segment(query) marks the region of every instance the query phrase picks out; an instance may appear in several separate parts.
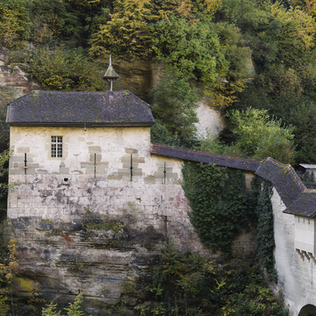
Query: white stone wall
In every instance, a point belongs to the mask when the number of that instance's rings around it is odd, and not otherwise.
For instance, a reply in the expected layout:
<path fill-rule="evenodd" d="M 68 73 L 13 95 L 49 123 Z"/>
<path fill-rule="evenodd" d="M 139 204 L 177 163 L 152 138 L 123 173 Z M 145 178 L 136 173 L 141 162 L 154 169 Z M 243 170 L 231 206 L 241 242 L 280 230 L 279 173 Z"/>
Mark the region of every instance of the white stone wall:
<path fill-rule="evenodd" d="M 295 226 L 295 249 L 300 252 L 302 256 L 306 256 L 315 257 L 315 221 L 314 219 L 310 219 L 299 216 L 294 216 Z"/>
<path fill-rule="evenodd" d="M 298 316 L 301 308 L 308 304 L 316 305 L 316 264 L 312 258 L 309 259 L 300 252 L 297 252 L 295 246 L 295 216 L 281 212 L 286 208 L 276 190 L 274 189 L 272 200 L 274 215 L 274 229 L 276 246 L 275 251 L 276 268 L 278 272 L 278 284 L 284 293 L 285 302 L 290 308 L 290 315 Z M 307 218 L 304 222 L 308 224 Z"/>
<path fill-rule="evenodd" d="M 182 179 L 182 161 L 150 155 L 150 128 L 99 128 L 91 129 L 77 128 L 11 127 L 10 145 L 13 152 L 10 161 L 10 169 L 9 182 L 18 184 L 9 192 L 8 209 L 8 217 L 15 218 L 26 216 L 37 216 L 54 221 L 70 222 L 85 213 L 87 209 L 91 211 L 112 216 L 121 216 L 129 212 L 145 227 L 152 225 L 157 229 L 162 229 L 168 220 L 168 234 L 185 247 L 189 246 L 196 250 L 200 250 L 204 247 L 200 244 L 188 217 L 189 207 L 180 183 Z M 63 136 L 63 143 L 64 149 L 62 158 L 50 158 L 50 136 Z M 133 176 L 131 181 L 130 171 L 131 153 L 133 161 Z M 94 176 L 94 153 L 97 157 L 96 171 Z M 24 158 L 27 153 L 27 168 L 24 170 Z M 167 172 L 164 179 L 164 168 Z"/>

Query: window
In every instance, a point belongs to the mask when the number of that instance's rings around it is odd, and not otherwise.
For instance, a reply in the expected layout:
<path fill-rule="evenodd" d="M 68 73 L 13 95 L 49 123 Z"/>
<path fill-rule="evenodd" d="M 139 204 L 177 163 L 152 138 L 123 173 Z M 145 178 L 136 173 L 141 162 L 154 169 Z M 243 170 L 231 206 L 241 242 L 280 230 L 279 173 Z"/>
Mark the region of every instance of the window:
<path fill-rule="evenodd" d="M 51 157 L 62 157 L 62 136 L 51 136 Z"/>

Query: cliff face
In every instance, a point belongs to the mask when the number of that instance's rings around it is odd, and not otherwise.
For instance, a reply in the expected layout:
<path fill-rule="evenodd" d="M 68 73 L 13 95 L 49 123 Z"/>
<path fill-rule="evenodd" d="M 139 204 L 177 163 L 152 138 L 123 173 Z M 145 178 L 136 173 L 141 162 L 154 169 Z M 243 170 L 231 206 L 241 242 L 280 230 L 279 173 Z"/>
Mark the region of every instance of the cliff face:
<path fill-rule="evenodd" d="M 28 78 L 27 73 L 24 71 L 22 66 L 16 65 L 12 67 L 6 65 L 8 58 L 8 52 L 4 49 L 0 49 L 0 109 L 1 113 L 5 113 L 7 103 L 12 100 L 25 94 L 31 91 L 39 88 L 39 86 Z"/>
<path fill-rule="evenodd" d="M 121 294 L 120 285 L 122 281 L 127 279 L 131 280 L 148 274 L 150 267 L 158 261 L 163 243 L 166 239 L 167 227 L 162 219 L 160 223 L 161 229 L 158 230 L 133 216 L 131 210 L 126 209 L 126 213 L 118 219 L 106 217 L 102 219 L 95 214 L 87 214 L 82 218 L 72 223 L 52 222 L 46 221 L 39 217 L 24 217 L 12 220 L 16 238 L 19 245 L 18 251 L 22 269 L 21 277 L 19 279 L 20 293 L 26 295 L 28 290 L 33 287 L 51 297 L 61 300 L 73 300 L 75 296 L 84 291 L 86 308 L 92 312 L 114 304 Z"/>
<path fill-rule="evenodd" d="M 18 280 L 20 295 L 28 295 L 28 291 L 33 288 L 46 295 L 50 299 L 54 298 L 61 301 L 72 301 L 76 295 L 83 291 L 85 293 L 84 306 L 89 313 L 95 313 L 116 303 L 122 292 L 122 284 L 124 280 L 136 280 L 136 278 L 148 278 L 154 265 L 158 263 L 162 255 L 162 248 L 168 237 L 177 234 L 183 241 L 182 248 L 190 251 L 188 241 L 197 243 L 196 234 L 192 234 L 191 227 L 179 222 L 168 222 L 167 216 L 158 216 L 154 219 L 150 220 L 148 215 L 139 216 L 133 206 L 124 208 L 124 214 L 119 217 L 101 217 L 97 214 L 87 213 L 71 223 L 55 222 L 45 220 L 40 217 L 22 217 L 12 220 L 18 246 L 17 250 L 21 264 L 21 272 Z M 234 243 L 234 255 L 241 258 L 245 255 L 249 258 L 254 258 L 256 251 L 254 236 L 251 232 L 240 236 Z"/>

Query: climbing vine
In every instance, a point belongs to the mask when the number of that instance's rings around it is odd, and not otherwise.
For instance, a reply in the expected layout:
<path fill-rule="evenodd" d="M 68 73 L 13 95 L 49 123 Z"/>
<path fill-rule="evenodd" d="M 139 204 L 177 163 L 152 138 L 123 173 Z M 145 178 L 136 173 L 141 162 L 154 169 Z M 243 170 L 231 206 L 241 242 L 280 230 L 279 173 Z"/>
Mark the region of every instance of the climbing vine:
<path fill-rule="evenodd" d="M 245 190 L 245 181 L 243 172 L 239 170 L 234 170 L 227 168 L 220 167 L 210 164 L 206 165 L 193 163 L 185 163 L 183 170 L 184 183 L 183 188 L 188 199 L 192 210 L 190 213 L 190 219 L 198 234 L 202 242 L 206 244 L 214 251 L 220 250 L 226 255 L 230 255 L 234 240 L 242 230 L 256 223 L 256 239 L 258 247 L 258 259 L 261 267 L 265 269 L 268 274 L 270 280 L 276 281 L 276 273 L 274 267 L 274 258 L 273 251 L 275 246 L 274 239 L 272 204 L 271 206 L 272 187 L 271 183 L 257 177 L 252 181 L 252 192 L 250 193 Z"/>
<path fill-rule="evenodd" d="M 183 188 L 188 199 L 192 210 L 189 215 L 192 223 L 200 237 L 201 241 L 208 245 L 214 251 L 221 250 L 226 256 L 231 254 L 233 241 L 244 228 L 251 222 L 255 220 L 254 212 L 249 209 L 250 198 L 245 188 L 244 174 L 239 170 L 234 170 L 226 168 L 220 168 L 210 164 L 206 165 L 190 163 L 186 163 L 182 171 L 184 178 Z"/>
<path fill-rule="evenodd" d="M 252 189 L 254 193 L 257 197 L 257 202 L 254 211 L 257 217 L 258 221 L 256 231 L 256 240 L 258 248 L 258 254 L 257 256 L 260 263 L 261 267 L 265 268 L 268 275 L 269 280 L 276 282 L 277 280 L 277 276 L 276 271 L 274 267 L 275 263 L 274 256 L 273 252 L 275 247 L 274 235 L 273 214 L 272 206 L 271 202 L 272 190 L 273 185 L 269 182 L 262 179 L 256 176 L 252 182 Z"/>

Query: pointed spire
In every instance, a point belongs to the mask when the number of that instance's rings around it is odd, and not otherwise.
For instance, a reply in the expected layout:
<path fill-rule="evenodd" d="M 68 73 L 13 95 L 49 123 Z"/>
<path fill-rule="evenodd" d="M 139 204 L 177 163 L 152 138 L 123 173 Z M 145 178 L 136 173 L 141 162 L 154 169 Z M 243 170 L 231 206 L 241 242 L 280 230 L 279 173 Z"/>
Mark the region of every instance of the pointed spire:
<path fill-rule="evenodd" d="M 112 66 L 111 61 L 111 56 L 110 54 L 109 62 L 109 66 L 103 78 L 104 79 L 108 80 L 110 84 L 109 95 L 110 98 L 113 98 L 113 81 L 119 78 L 119 76 L 116 72 Z"/>
<path fill-rule="evenodd" d="M 111 80 L 115 80 L 119 78 L 119 76 L 114 69 L 111 63 L 111 56 L 110 54 L 109 62 L 109 66 L 104 76 L 103 75 L 103 79 Z"/>

